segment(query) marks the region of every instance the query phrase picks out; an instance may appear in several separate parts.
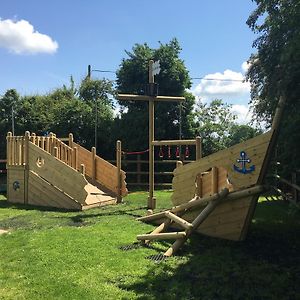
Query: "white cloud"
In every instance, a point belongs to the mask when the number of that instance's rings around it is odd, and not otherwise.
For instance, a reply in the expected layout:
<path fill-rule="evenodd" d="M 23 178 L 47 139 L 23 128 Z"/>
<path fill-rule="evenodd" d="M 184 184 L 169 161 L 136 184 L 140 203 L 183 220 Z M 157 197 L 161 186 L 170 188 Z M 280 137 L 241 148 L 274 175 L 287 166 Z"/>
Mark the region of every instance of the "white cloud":
<path fill-rule="evenodd" d="M 250 62 L 249 64 L 246 60 L 244 63 L 243 61 L 241 68 L 242 66 L 242 70 L 245 74 L 247 72 L 250 66 Z"/>
<path fill-rule="evenodd" d="M 237 115 L 237 120 L 235 121 L 239 124 L 246 124 L 253 120 L 251 119 L 253 118 L 252 113 L 250 110 L 248 105 L 244 105 L 236 104 L 234 106 L 233 104 L 231 109 L 234 114 Z"/>
<path fill-rule="evenodd" d="M 198 98 L 200 98 L 202 102 L 209 102 L 215 99 L 221 99 L 225 102 L 231 104 L 241 104 L 245 105 L 249 103 L 250 99 L 250 83 L 245 81 L 244 72 L 249 66 L 248 62 L 244 62 L 241 66 L 241 70 L 239 72 L 228 69 L 222 72 L 218 72 L 205 75 L 198 84 L 195 84 L 190 91 Z"/>
<path fill-rule="evenodd" d="M 250 90 L 250 85 L 248 82 L 244 82 L 244 77 L 242 73 L 233 71 L 228 69 L 221 73 L 219 72 L 205 75 L 199 84 L 192 91 L 194 94 L 203 98 L 222 98 L 225 96 L 235 96 L 249 94 Z"/>
<path fill-rule="evenodd" d="M 0 47 L 5 48 L 14 53 L 19 54 L 29 54 L 46 53 L 50 54 L 56 52 L 58 48 L 58 43 L 48 36 L 49 35 L 42 34 L 35 30 L 33 26 L 29 22 L 25 20 L 15 21 L 9 19 L 3 20 L 0 19 Z"/>

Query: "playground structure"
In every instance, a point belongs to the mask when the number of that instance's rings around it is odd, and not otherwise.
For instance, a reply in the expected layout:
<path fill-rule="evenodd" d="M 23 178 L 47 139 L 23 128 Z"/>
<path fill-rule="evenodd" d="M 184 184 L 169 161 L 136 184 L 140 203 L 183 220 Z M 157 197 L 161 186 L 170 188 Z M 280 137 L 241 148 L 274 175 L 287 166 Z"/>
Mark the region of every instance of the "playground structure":
<path fill-rule="evenodd" d="M 96 155 L 96 148 L 94 147 L 89 151 L 73 141 L 73 134 L 69 134 L 68 138 L 64 139 L 68 145 L 51 133 L 50 136 L 37 136 L 28 132 L 23 136 L 14 136 L 9 132 L 7 135 L 7 198 L 9 202 L 33 205 L 78 210 L 82 210 L 121 202 L 123 197 L 127 195 L 127 190 L 125 180 L 125 172 L 121 170 L 121 142 L 117 141 L 117 166 L 113 165 Z"/>
<path fill-rule="evenodd" d="M 178 160 L 182 160 L 185 163 L 189 163 L 202 157 L 202 152 L 201 137 L 196 137 L 195 139 L 183 140 L 171 140 L 153 141 L 153 146 L 158 148 L 156 152 L 157 157 L 153 165 L 159 166 L 154 172 L 155 177 L 161 176 L 155 179 L 154 186 L 158 186 L 171 187 L 172 185 L 171 181 L 173 176 L 173 171 Z M 147 168 L 142 167 L 142 165 L 149 164 L 149 160 L 142 160 L 140 155 L 148 154 L 149 150 L 130 152 L 122 150 L 122 163 L 125 169 L 129 163 L 132 167 L 136 164 L 136 169 L 130 168 L 126 169 L 127 182 L 127 186 L 144 186 L 149 184 L 143 180 L 149 173 Z M 134 160 L 126 159 L 129 156 L 134 156 L 138 159 Z M 162 176 L 167 176 L 169 181 L 162 180 Z M 167 168 L 167 170 L 161 167 L 163 166 Z M 188 159 L 192 157 L 195 160 Z M 180 148 L 184 148 L 182 152 Z M 134 181 L 129 179 L 136 179 Z M 193 147 L 195 149 L 189 149 Z"/>
<path fill-rule="evenodd" d="M 154 114 L 154 102 L 181 102 L 185 100 L 185 97 L 162 96 L 158 96 L 158 85 L 155 83 L 154 78 L 155 75 L 159 74 L 160 70 L 159 61 L 154 62 L 153 60 L 149 60 L 149 82 L 147 86 L 147 95 L 122 94 L 118 94 L 117 97 L 119 100 L 128 101 L 147 101 L 149 104 L 149 167 L 149 187 L 148 206 L 150 213 L 156 206 L 156 199 L 154 196 L 154 145 L 169 145 L 165 142 L 169 142 L 164 140 L 164 144 L 159 144 L 159 141 L 155 141 L 154 130 L 155 121 Z M 177 145 L 182 145 L 180 140 L 176 141 Z"/>
<path fill-rule="evenodd" d="M 186 165 L 179 162 L 174 172 L 173 183 L 173 194 L 171 199 L 174 206 L 168 210 L 138 218 L 138 220 L 155 223 L 160 225 L 148 234 L 137 235 L 137 239 L 147 244 L 154 240 L 170 239 L 175 241 L 169 249 L 164 253 L 164 257 L 172 256 L 185 242 L 194 231 L 210 236 L 232 240 L 242 240 L 246 237 L 255 209 L 259 195 L 267 189 L 263 184 L 270 161 L 272 152 L 277 139 L 280 121 L 282 117 L 286 99 L 282 96 L 279 101 L 273 121 L 272 128 L 269 132 L 208 156 Z M 174 232 L 166 232 L 170 227 L 183 230 Z"/>

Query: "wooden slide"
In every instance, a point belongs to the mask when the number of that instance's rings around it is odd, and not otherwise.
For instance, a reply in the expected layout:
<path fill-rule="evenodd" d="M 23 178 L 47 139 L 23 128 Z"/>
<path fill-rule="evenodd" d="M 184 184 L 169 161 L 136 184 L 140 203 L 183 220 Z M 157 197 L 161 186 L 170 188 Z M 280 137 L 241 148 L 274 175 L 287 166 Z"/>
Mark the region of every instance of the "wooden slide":
<path fill-rule="evenodd" d="M 69 138 L 68 145 L 63 142 L 54 135 L 47 137 L 38 137 L 27 132 L 24 136 L 15 137 L 8 133 L 7 142 L 8 202 L 41 206 L 62 208 L 67 209 L 82 210 L 105 205 L 114 204 L 127 194 L 124 172 L 96 155 L 95 149 L 91 152 L 73 142 L 72 134 Z"/>

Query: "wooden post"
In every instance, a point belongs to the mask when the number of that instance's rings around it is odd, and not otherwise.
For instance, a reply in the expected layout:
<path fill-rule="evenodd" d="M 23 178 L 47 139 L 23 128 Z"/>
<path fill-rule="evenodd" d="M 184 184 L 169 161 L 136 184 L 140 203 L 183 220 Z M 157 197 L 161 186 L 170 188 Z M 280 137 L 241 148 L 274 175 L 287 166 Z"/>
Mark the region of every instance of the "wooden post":
<path fill-rule="evenodd" d="M 84 176 L 85 174 L 85 166 L 86 165 L 82 164 L 80 166 L 80 174 L 81 172 Z"/>
<path fill-rule="evenodd" d="M 31 132 L 27 131 L 25 133 L 24 143 L 25 159 L 24 163 L 25 167 L 25 171 L 24 188 L 24 204 L 28 204 L 28 197 L 29 189 L 28 191 L 29 177 L 29 149 L 30 133 Z"/>
<path fill-rule="evenodd" d="M 23 165 L 23 158 L 22 160 L 23 156 L 22 141 L 22 137 L 18 137 L 20 138 L 17 138 L 17 163 L 19 166 Z"/>
<path fill-rule="evenodd" d="M 196 160 L 198 160 L 202 158 L 202 146 L 201 137 L 197 136 L 196 139 Z"/>
<path fill-rule="evenodd" d="M 73 168 L 77 170 L 78 170 L 78 149 L 79 148 L 75 147 L 72 149 L 74 150 L 73 155 Z"/>
<path fill-rule="evenodd" d="M 48 137 L 46 137 L 46 141 L 45 152 L 46 150 L 49 154 L 50 152 L 50 138 Z"/>
<path fill-rule="evenodd" d="M 12 152 L 11 154 L 12 150 L 12 144 L 11 146 L 12 140 L 12 132 L 8 132 L 7 135 L 6 140 L 7 138 L 7 156 L 6 154 L 7 160 L 7 167 L 11 165 L 12 163 L 12 157 L 11 159 Z"/>
<path fill-rule="evenodd" d="M 50 136 L 50 144 L 49 153 L 52 155 L 54 155 L 54 142 L 55 138 L 53 133 L 51 131 Z"/>
<path fill-rule="evenodd" d="M 92 147 L 91 150 L 91 154 L 92 170 L 92 179 L 95 180 L 96 178 L 96 147 Z"/>
<path fill-rule="evenodd" d="M 196 182 L 197 188 L 196 192 L 198 197 L 202 197 L 202 175 L 200 174 L 198 174 L 196 178 Z"/>
<path fill-rule="evenodd" d="M 154 100 L 150 98 L 149 103 L 149 190 L 148 205 L 148 209 L 154 209 L 155 207 L 156 202 L 154 198 L 154 154 L 152 142 L 154 141 Z M 150 59 L 149 64 L 149 84 L 154 83 L 154 76 L 152 70 L 154 61 Z"/>
<path fill-rule="evenodd" d="M 69 133 L 69 139 L 68 143 L 70 148 L 73 148 L 73 140 L 74 142 L 73 134 L 71 133 Z"/>
<path fill-rule="evenodd" d="M 54 155 L 58 160 L 58 155 L 59 155 L 58 151 L 58 147 L 56 145 L 53 149 L 54 151 Z"/>
<path fill-rule="evenodd" d="M 176 168 L 183 166 L 183 162 L 181 161 L 177 161 L 176 164 Z"/>
<path fill-rule="evenodd" d="M 122 201 L 122 180 L 121 175 L 122 177 L 121 170 L 121 157 L 122 149 L 121 142 L 119 139 L 116 143 L 116 155 L 117 173 L 117 203 L 121 203 Z"/>
<path fill-rule="evenodd" d="M 217 167 L 213 167 L 212 170 L 211 177 L 212 175 L 211 180 L 211 193 L 214 194 L 218 192 L 218 169 Z"/>
<path fill-rule="evenodd" d="M 34 133 L 32 133 L 31 137 L 31 141 L 34 145 L 36 141 L 36 134 Z"/>

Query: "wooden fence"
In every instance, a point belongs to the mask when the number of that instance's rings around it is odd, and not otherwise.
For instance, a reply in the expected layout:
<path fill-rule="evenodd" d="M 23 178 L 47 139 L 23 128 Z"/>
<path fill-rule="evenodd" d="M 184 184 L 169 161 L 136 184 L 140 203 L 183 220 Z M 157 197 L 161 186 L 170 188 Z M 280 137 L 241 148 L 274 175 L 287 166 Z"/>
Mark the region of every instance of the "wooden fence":
<path fill-rule="evenodd" d="M 136 187 L 144 187 L 149 185 L 149 161 L 142 158 L 140 154 L 138 154 L 135 159 L 122 159 L 121 164 L 122 162 L 122 168 L 126 173 L 126 178 L 127 186 Z M 160 187 L 171 188 L 172 184 L 173 171 L 176 167 L 178 160 L 155 160 L 154 162 L 156 171 L 154 172 L 155 180 L 154 186 Z M 185 159 L 182 164 L 186 164 L 195 161 L 193 160 L 189 160 Z M 111 163 L 115 163 L 115 160 L 110 160 Z"/>

